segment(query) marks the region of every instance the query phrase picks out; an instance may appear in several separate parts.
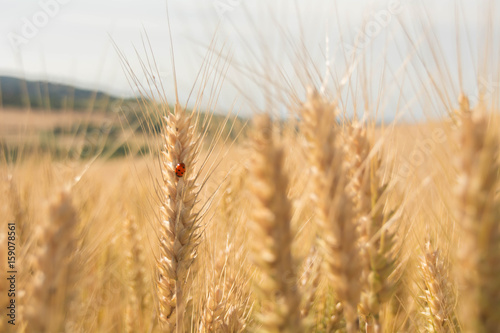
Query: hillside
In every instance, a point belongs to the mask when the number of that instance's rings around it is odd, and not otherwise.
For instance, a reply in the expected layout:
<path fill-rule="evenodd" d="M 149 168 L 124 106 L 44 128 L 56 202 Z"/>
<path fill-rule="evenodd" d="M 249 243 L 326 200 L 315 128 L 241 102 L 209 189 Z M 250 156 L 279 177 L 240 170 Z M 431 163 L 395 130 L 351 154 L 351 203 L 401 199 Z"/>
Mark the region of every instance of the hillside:
<path fill-rule="evenodd" d="M 0 76 L 0 107 L 26 108 L 52 110 L 70 109 L 77 110 L 87 110 L 91 106 L 95 110 L 109 111 L 115 101 L 122 100 L 118 98 L 102 92 L 76 88 L 72 86 L 44 81 L 30 81 L 18 78 L 6 76 Z"/>

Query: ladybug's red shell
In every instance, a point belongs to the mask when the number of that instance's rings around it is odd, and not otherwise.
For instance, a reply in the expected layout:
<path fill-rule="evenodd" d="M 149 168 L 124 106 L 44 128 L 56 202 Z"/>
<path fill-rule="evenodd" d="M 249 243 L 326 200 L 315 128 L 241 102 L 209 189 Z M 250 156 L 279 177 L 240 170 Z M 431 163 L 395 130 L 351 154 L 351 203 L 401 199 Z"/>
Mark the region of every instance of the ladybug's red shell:
<path fill-rule="evenodd" d="M 186 167 L 184 163 L 180 163 L 176 165 L 175 172 L 177 177 L 181 177 L 185 174 L 186 170 Z"/>

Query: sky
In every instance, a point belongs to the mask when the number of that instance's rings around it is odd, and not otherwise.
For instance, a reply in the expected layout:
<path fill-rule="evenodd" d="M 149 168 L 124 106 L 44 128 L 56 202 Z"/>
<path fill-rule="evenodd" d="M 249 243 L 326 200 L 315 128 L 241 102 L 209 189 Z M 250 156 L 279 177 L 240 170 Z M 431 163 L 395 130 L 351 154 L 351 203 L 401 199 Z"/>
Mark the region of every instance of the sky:
<path fill-rule="evenodd" d="M 194 85 L 201 82 L 198 76 L 205 59 L 210 59 L 209 83 L 206 96 L 215 95 L 210 91 L 218 91 L 217 108 L 221 110 L 235 108 L 245 115 L 256 109 L 275 108 L 279 114 L 285 113 L 290 93 L 303 96 L 306 84 L 322 87 L 333 95 L 340 94 L 351 112 L 359 108 L 383 109 L 384 117 L 394 118 L 402 95 L 410 110 L 416 94 L 427 86 L 430 72 L 448 85 L 450 92 L 460 88 L 450 82 L 458 81 L 458 58 L 470 72 L 463 74 L 476 84 L 466 88 L 477 95 L 479 60 L 476 51 L 482 47 L 481 41 L 488 23 L 487 13 L 499 18 L 499 8 L 484 10 L 491 1 L 411 0 L 361 1 L 339 0 L 272 0 L 98 0 L 0 0 L 0 75 L 11 75 L 36 80 L 47 80 L 100 90 L 123 96 L 131 96 L 138 89 L 131 85 L 124 67 L 124 58 L 142 85 L 148 81 L 141 64 L 154 57 L 156 65 L 155 81 L 162 82 L 167 97 L 174 97 L 171 47 L 169 33 L 170 24 L 176 73 L 180 98 L 192 106 L 196 99 L 190 93 Z M 498 65 L 491 59 L 494 76 L 482 74 L 489 91 L 497 88 Z M 365 77 L 368 81 L 369 106 L 356 106 L 366 103 L 358 87 Z M 464 41 L 458 49 L 456 43 L 457 30 Z M 500 36 L 498 26 L 492 23 L 493 37 Z M 431 104 L 436 103 L 430 93 L 425 93 Z M 412 111 L 410 117 L 418 117 L 420 111 Z M 376 101 L 382 95 L 384 102 Z M 496 58 L 493 50 L 490 58 Z"/>

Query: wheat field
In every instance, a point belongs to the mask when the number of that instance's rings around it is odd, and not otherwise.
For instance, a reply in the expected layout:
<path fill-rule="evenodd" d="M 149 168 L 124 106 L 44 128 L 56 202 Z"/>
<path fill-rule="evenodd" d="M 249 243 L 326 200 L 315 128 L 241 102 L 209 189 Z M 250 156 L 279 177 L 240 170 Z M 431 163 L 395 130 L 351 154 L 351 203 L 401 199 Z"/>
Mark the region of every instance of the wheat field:
<path fill-rule="evenodd" d="M 33 143 L 38 136 L 29 134 L 49 131 L 62 124 L 82 124 L 84 117 L 55 117 L 57 124 L 35 113 L 1 110 L 7 121 L 0 123 L 3 135 L 0 156 L 0 270 L 1 332 L 53 333 L 65 332 L 500 332 L 500 181 L 499 92 L 483 92 L 473 101 L 460 81 L 447 83 L 443 73 L 431 74 L 433 64 L 421 60 L 432 82 L 412 91 L 425 107 L 434 105 L 431 95 L 442 101 L 440 116 L 413 123 L 380 122 L 375 115 L 376 102 L 371 100 L 369 69 L 356 71 L 361 87 L 349 87 L 347 96 L 315 79 L 301 81 L 302 93 L 287 92 L 289 118 L 281 118 L 270 107 L 238 122 L 234 113 L 215 119 L 213 106 L 188 108 L 178 99 L 176 82 L 169 82 L 169 96 L 175 91 L 175 101 L 168 100 L 159 86 L 140 87 L 139 125 L 148 133 L 141 137 L 128 121 L 119 121 L 122 133 L 113 138 L 129 147 L 125 156 L 111 158 L 102 147 L 107 143 L 95 140 L 96 149 L 82 157 L 83 144 L 89 142 L 88 131 L 69 131 L 56 155 L 51 149 L 40 149 Z M 201 66 L 205 75 L 195 91 L 200 101 L 205 89 L 217 100 L 217 89 L 207 89 L 225 74 L 213 78 L 209 68 L 228 65 L 215 46 L 209 48 L 210 59 Z M 495 42 L 491 40 L 478 54 L 491 58 L 485 72 L 500 74 Z M 358 97 L 365 102 L 363 115 L 352 115 Z M 110 120 L 110 115 L 92 115 L 94 124 Z M 124 66 L 133 81 L 135 71 L 124 58 Z M 419 94 L 424 86 L 432 92 Z M 21 132 L 24 123 L 31 131 Z M 159 95 L 161 102 L 150 102 Z"/>

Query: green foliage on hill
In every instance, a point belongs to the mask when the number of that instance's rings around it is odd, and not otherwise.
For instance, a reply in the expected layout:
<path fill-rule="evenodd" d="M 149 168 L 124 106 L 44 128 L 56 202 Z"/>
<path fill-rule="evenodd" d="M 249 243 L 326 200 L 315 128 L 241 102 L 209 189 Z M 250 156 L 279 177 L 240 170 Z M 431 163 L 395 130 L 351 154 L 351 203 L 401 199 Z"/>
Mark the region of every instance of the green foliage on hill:
<path fill-rule="evenodd" d="M 115 103 L 121 99 L 102 92 L 76 88 L 72 86 L 42 81 L 30 81 L 12 77 L 0 76 L 0 105 L 4 107 L 27 108 L 49 110 L 59 110 L 63 109 L 82 110 L 110 111 Z"/>

